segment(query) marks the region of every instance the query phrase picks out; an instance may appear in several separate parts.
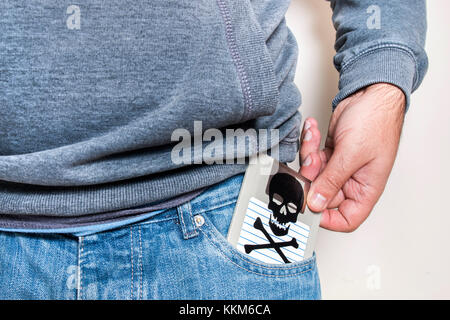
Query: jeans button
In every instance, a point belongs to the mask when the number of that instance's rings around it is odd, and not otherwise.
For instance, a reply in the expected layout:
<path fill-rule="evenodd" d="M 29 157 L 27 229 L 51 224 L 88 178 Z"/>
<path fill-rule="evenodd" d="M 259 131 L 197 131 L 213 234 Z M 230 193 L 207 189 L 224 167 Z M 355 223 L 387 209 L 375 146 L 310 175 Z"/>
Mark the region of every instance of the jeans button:
<path fill-rule="evenodd" d="M 201 227 L 204 223 L 205 221 L 204 217 L 201 215 L 196 215 L 195 217 L 194 215 L 194 220 L 197 227 Z"/>

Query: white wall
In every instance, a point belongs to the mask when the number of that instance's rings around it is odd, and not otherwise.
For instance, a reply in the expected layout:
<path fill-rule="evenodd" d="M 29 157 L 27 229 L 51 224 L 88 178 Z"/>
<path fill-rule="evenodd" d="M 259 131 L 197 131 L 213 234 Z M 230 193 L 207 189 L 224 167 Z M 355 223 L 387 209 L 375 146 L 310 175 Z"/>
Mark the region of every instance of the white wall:
<path fill-rule="evenodd" d="M 450 299 L 450 212 L 449 208 L 450 196 L 450 128 L 449 76 L 450 70 L 450 29 L 449 25 L 450 1 L 444 0 L 428 1 L 428 30 L 426 47 L 430 63 L 428 72 L 422 86 L 413 94 L 411 106 L 407 115 L 398 157 L 384 194 L 368 219 L 358 230 L 349 234 L 336 233 L 321 229 L 316 249 L 324 299 L 420 299 Z M 330 102 L 337 90 L 337 73 L 332 63 L 335 33 L 331 21 L 331 10 L 328 2 L 317 0 L 293 0 L 286 20 L 299 41 L 300 51 L 296 82 L 303 94 L 303 104 L 301 110 L 304 116 L 312 116 L 319 120 L 322 132 L 326 132 L 330 113 Z"/>

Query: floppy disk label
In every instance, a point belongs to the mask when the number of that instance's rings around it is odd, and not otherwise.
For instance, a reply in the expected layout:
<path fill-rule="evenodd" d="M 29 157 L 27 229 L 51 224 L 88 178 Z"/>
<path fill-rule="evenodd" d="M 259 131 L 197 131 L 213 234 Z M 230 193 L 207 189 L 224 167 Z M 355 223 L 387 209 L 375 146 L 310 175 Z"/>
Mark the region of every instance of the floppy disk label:
<path fill-rule="evenodd" d="M 227 239 L 231 245 L 241 252 L 261 262 L 272 264 L 282 264 L 298 262 L 310 258 L 313 254 L 319 226 L 321 215 L 310 211 L 306 205 L 306 200 L 311 182 L 287 166 L 266 155 L 258 158 L 255 162 L 250 164 L 245 175 L 228 233 Z"/>
<path fill-rule="evenodd" d="M 310 230 L 309 226 L 299 221 L 295 223 L 291 223 L 287 225 L 283 225 L 277 222 L 272 211 L 268 208 L 267 204 L 253 197 L 252 197 L 249 202 L 237 245 L 238 250 L 251 256 L 256 259 L 266 263 L 278 263 L 280 264 L 300 261 L 304 259 L 304 254 L 307 244 Z M 278 227 L 287 229 L 287 234 L 282 236 L 275 235 L 270 226 L 275 224 Z"/>

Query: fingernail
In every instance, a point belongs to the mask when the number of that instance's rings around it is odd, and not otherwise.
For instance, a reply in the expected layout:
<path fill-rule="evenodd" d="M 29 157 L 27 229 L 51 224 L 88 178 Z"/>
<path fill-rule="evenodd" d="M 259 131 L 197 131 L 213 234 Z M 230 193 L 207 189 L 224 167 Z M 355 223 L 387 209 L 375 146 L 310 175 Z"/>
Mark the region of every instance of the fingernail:
<path fill-rule="evenodd" d="M 322 195 L 319 193 L 315 193 L 312 198 L 311 204 L 312 206 L 313 207 L 317 209 L 321 209 L 325 206 L 326 202 L 327 199 Z"/>
<path fill-rule="evenodd" d="M 312 132 L 309 130 L 307 131 L 306 132 L 304 137 L 304 141 L 308 141 L 311 140 L 312 136 Z"/>
<path fill-rule="evenodd" d="M 308 155 L 304 161 L 302 165 L 302 166 L 306 166 L 305 167 L 310 165 L 312 162 L 312 160 L 310 156 Z"/>
<path fill-rule="evenodd" d="M 308 130 L 311 126 L 310 122 L 309 121 L 305 121 L 304 128 L 304 130 Z"/>

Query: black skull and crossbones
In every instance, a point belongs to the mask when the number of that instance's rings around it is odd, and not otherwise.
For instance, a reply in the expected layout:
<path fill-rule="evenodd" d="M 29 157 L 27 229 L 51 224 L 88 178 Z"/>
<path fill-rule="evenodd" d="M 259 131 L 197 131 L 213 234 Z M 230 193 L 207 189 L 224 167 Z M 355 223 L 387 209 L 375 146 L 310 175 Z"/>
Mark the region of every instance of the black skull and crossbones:
<path fill-rule="evenodd" d="M 291 223 L 297 221 L 298 215 L 301 211 L 304 199 L 304 193 L 301 184 L 292 176 L 286 173 L 277 173 L 272 178 L 269 185 L 269 203 L 268 207 L 272 212 L 269 222 L 269 226 L 275 236 L 284 236 L 288 234 Z M 296 239 L 292 237 L 291 240 L 283 242 L 275 242 L 265 228 L 259 216 L 254 223 L 254 228 L 262 232 L 269 242 L 268 244 L 245 245 L 244 248 L 247 254 L 254 250 L 271 248 L 275 250 L 285 263 L 290 263 L 280 248 L 290 246 L 298 249 L 298 244 Z"/>

